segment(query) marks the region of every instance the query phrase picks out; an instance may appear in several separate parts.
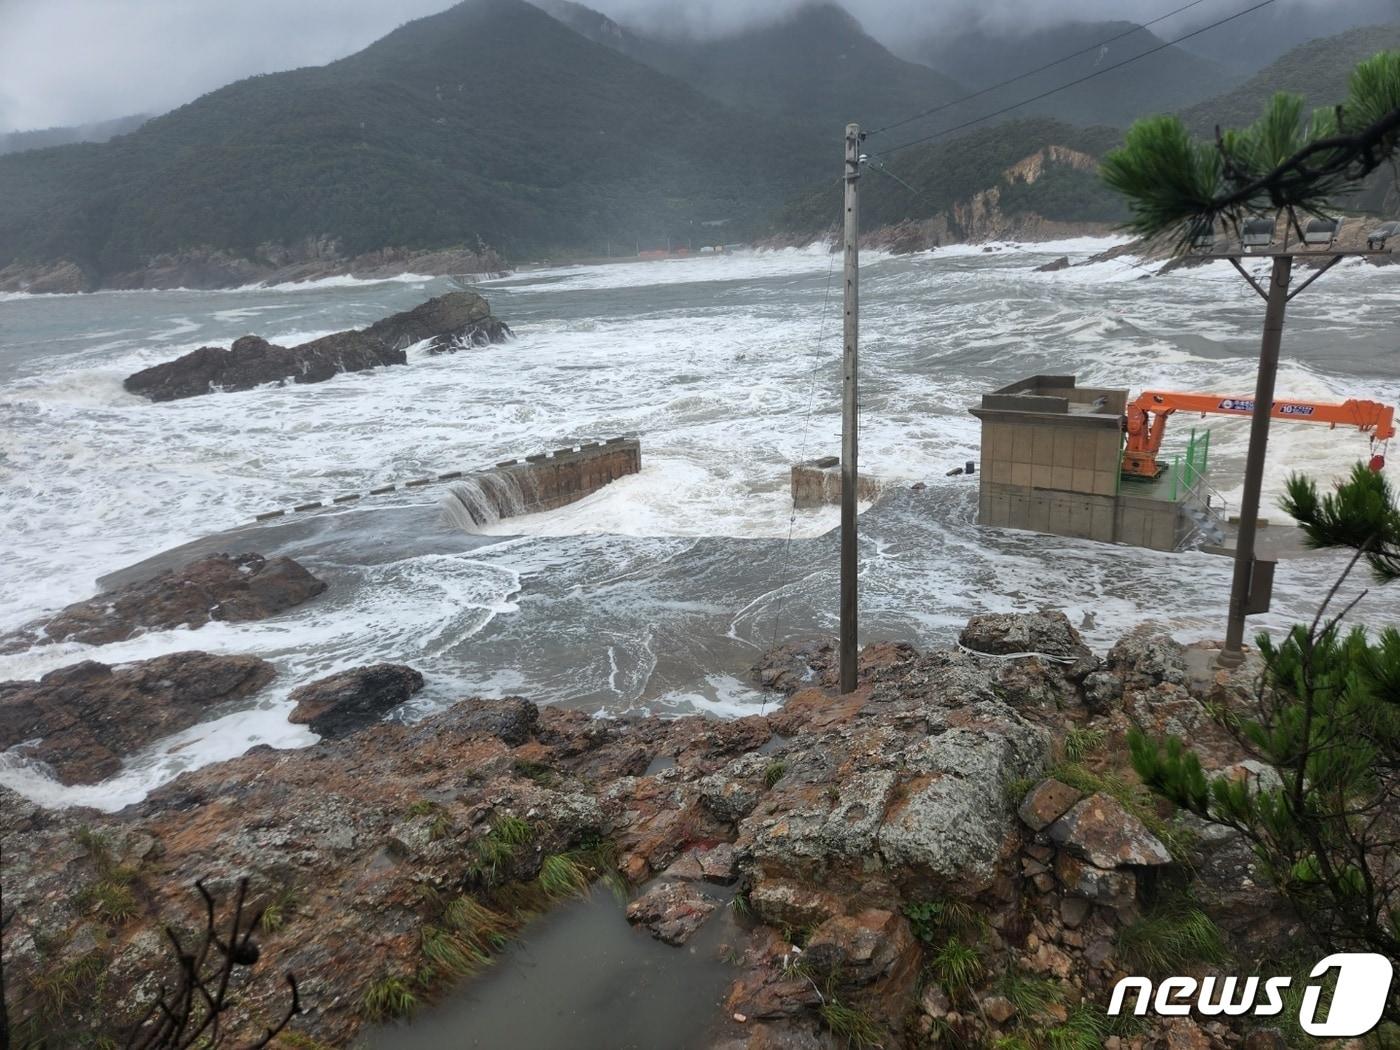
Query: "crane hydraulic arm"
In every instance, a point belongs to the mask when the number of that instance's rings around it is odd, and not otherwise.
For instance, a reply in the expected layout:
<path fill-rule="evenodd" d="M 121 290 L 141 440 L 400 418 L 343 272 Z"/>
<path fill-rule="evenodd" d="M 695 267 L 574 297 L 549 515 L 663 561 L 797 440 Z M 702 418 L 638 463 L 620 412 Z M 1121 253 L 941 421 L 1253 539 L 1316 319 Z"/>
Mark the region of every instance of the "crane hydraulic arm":
<path fill-rule="evenodd" d="M 1254 413 L 1253 398 L 1234 398 L 1214 394 L 1145 391 L 1127 406 L 1125 424 L 1127 439 L 1122 468 L 1124 477 L 1155 478 L 1161 469 L 1156 458 L 1164 437 L 1167 417 L 1177 411 L 1249 417 Z M 1395 434 L 1394 407 L 1371 401 L 1351 399 L 1341 403 L 1329 403 L 1282 399 L 1273 401 L 1270 417 L 1295 422 L 1307 422 L 1354 427 L 1371 434 L 1372 440 L 1386 441 Z"/>

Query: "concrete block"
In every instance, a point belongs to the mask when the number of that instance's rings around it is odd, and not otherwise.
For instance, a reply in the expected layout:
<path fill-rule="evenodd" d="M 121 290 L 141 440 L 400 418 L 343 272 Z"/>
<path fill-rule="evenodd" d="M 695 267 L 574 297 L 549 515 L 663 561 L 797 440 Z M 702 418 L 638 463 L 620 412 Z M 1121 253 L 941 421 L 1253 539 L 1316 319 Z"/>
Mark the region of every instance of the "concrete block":
<path fill-rule="evenodd" d="M 1054 431 L 1061 428 L 1043 427 L 1032 433 L 1032 462 L 1038 465 L 1047 466 L 1053 463 L 1054 453 Z"/>
<path fill-rule="evenodd" d="M 1077 468 L 1072 471 L 1072 480 L 1071 491 L 1084 494 L 1093 494 L 1093 470 Z"/>
<path fill-rule="evenodd" d="M 1050 488 L 1062 491 L 1071 491 L 1073 486 L 1073 469 L 1067 466 L 1057 464 L 1051 467 L 1050 478 Z"/>
<path fill-rule="evenodd" d="M 1010 467 L 1010 482 L 1013 486 L 1022 487 L 1029 487 L 1031 483 L 1031 464 L 1014 459 Z"/>
<path fill-rule="evenodd" d="M 1092 490 L 1095 495 L 1113 497 L 1117 490 L 1118 478 L 1116 470 L 1094 470 Z"/>
<path fill-rule="evenodd" d="M 390 484 L 369 490 L 369 495 L 377 495 L 390 493 L 396 491 L 398 485 L 394 484 Z"/>
<path fill-rule="evenodd" d="M 335 504 L 342 504 L 357 501 L 362 498 L 360 494 L 347 494 L 334 498 L 332 502 Z"/>

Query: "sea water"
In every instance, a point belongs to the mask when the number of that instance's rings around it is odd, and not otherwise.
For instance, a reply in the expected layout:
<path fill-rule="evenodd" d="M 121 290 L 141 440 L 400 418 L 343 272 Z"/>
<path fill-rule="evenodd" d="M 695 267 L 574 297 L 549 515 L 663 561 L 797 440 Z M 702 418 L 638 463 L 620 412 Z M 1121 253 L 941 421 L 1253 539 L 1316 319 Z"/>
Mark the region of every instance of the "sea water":
<path fill-rule="evenodd" d="M 257 743 L 296 748 L 316 738 L 286 721 L 289 691 L 316 676 L 385 659 L 417 666 L 428 684 L 399 716 L 417 718 L 465 696 L 516 694 L 608 715 L 642 711 L 742 716 L 773 702 L 753 689 L 746 670 L 770 644 L 832 633 L 836 624 L 837 509 L 791 510 L 787 477 L 791 462 L 840 451 L 840 259 L 814 248 L 525 271 L 480 285 L 517 339 L 440 357 L 410 350 L 408 365 L 160 404 L 125 394 L 121 379 L 149 365 L 253 332 L 286 346 L 377 319 L 453 289 L 446 279 L 345 280 L 231 290 L 0 296 L 0 519 L 8 546 L 0 568 L 0 632 L 96 593 L 96 579 L 164 549 L 243 524 L 262 511 L 631 432 L 642 437 L 643 471 L 554 513 L 491 521 L 442 509 L 448 486 L 416 489 L 313 515 L 306 523 L 235 534 L 231 546 L 296 556 L 332 585 L 325 595 L 269 621 L 157 632 L 105 646 L 53 645 L 0 657 L 0 680 L 31 678 L 81 658 L 117 663 L 184 649 L 261 654 L 279 667 L 279 679 L 244 710 L 227 711 L 140 754 L 108 785 L 67 789 L 12 755 L 0 756 L 0 781 L 47 803 L 121 807 L 186 769 L 238 754 Z M 892 493 L 861 515 L 862 637 L 945 645 L 973 612 L 1061 608 L 1100 650 L 1143 619 L 1163 621 L 1184 640 L 1221 636 L 1231 562 L 1200 553 L 1167 554 L 976 526 L 976 478 L 944 476 L 978 454 L 978 421 L 966 412 L 984 392 L 1033 373 L 1076 373 L 1081 384 L 1252 394 L 1263 304 L 1226 263 L 1149 278 L 1150 267 L 1128 258 L 1043 274 L 1036 267 L 1062 254 L 1083 261 L 1107 245 L 1102 240 L 863 257 L 861 468 L 890 482 Z M 1344 262 L 1291 304 L 1277 389 L 1282 397 L 1400 401 L 1394 358 L 1400 269 Z M 1303 469 L 1329 484 L 1371 453 L 1364 434 L 1274 423 L 1264 489 L 1268 516 L 1289 473 Z M 1342 562 L 1335 553 L 1281 562 L 1272 612 L 1250 623 L 1275 632 L 1312 612 Z M 1177 417 L 1168 424 L 1167 453 L 1196 425 L 1212 429 L 1212 480 L 1236 511 L 1248 421 Z M 1355 614 L 1372 625 L 1396 621 L 1400 588 L 1372 589 Z"/>

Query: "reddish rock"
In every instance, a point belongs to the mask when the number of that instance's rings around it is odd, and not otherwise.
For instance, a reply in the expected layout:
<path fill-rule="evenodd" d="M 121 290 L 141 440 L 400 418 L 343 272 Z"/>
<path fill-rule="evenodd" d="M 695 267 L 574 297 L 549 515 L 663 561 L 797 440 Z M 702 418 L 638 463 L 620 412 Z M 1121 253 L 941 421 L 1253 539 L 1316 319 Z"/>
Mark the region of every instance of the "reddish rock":
<path fill-rule="evenodd" d="M 327 585 L 289 557 L 267 559 L 255 552 L 238 555 L 221 554 L 197 560 L 182 567 L 69 606 L 46 622 L 35 623 L 7 641 L 6 648 L 12 649 L 37 643 L 70 641 L 98 645 L 124 640 L 144 631 L 170 629 L 183 626 L 196 628 L 212 621 L 243 622 L 271 617 L 322 593 Z"/>
<path fill-rule="evenodd" d="M 1064 849 L 1098 867 L 1107 869 L 1125 865 L 1140 866 L 1154 866 L 1172 863 L 1171 854 L 1136 816 L 1128 812 L 1118 800 L 1101 791 L 1078 803 L 1048 829 L 1049 837 Z"/>
<path fill-rule="evenodd" d="M 629 904 L 626 910 L 628 922 L 645 927 L 656 938 L 671 945 L 682 945 L 718 907 L 718 902 L 687 882 L 658 881 L 643 895 Z"/>
<path fill-rule="evenodd" d="M 1018 808 L 1018 814 L 1023 822 L 1035 831 L 1041 831 L 1055 822 L 1083 797 L 1081 792 L 1053 778 L 1046 778 L 1029 792 Z"/>
<path fill-rule="evenodd" d="M 0 750 L 35 740 L 21 749 L 22 754 L 50 765 L 58 779 L 67 784 L 95 783 L 112 776 L 121 768 L 125 756 L 161 738 L 213 717 L 226 704 L 247 698 L 268 684 L 276 674 L 271 664 L 252 656 L 221 656 L 191 650 L 115 667 L 89 660 L 53 671 L 36 682 L 15 681 L 0 683 Z"/>
<path fill-rule="evenodd" d="M 381 720 L 384 715 L 419 691 L 424 683 L 422 675 L 411 667 L 382 663 L 339 672 L 294 690 L 288 698 L 297 705 L 288 717 L 292 723 L 305 724 L 322 738 L 335 739 L 349 735 Z"/>

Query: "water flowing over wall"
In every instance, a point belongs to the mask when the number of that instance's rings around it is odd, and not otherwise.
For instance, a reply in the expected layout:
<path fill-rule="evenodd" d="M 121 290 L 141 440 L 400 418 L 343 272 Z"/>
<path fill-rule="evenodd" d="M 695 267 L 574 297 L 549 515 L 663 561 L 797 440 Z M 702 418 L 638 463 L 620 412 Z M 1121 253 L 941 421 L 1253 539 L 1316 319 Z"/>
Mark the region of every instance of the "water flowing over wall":
<path fill-rule="evenodd" d="M 603 443 L 594 443 L 502 463 L 490 470 L 466 474 L 454 482 L 441 502 L 447 519 L 467 532 L 506 518 L 555 509 L 590 495 L 612 481 L 639 471 L 641 466 L 640 441 L 632 438 L 615 438 Z"/>
<path fill-rule="evenodd" d="M 511 517 L 554 509 L 585 497 L 618 478 L 641 471 L 640 440 L 618 436 L 602 442 L 594 442 L 498 463 L 494 468 L 466 471 L 458 470 L 379 487 L 364 493 L 350 493 L 296 505 L 289 513 L 311 512 L 401 490 L 451 482 L 451 489 L 442 502 L 450 521 L 471 532 L 478 526 Z M 255 522 L 269 521 L 288 515 L 288 509 L 279 509 L 256 515 Z"/>

